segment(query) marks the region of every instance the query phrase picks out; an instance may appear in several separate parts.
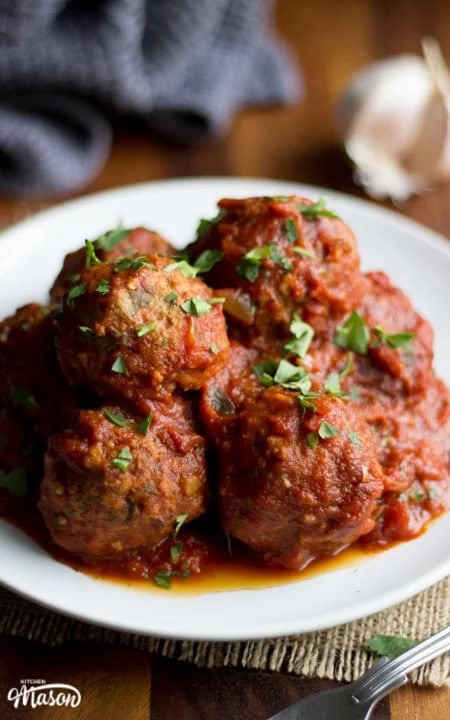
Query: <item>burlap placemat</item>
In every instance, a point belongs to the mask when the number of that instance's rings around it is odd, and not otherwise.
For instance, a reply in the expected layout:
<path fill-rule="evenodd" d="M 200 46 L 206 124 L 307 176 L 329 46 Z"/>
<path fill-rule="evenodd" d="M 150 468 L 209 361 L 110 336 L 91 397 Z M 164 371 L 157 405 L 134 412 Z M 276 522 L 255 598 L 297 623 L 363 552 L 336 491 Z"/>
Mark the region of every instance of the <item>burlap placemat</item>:
<path fill-rule="evenodd" d="M 128 645 L 157 654 L 209 668 L 224 666 L 264 670 L 284 671 L 307 677 L 318 677 L 341 681 L 352 681 L 366 671 L 374 661 L 374 657 L 366 648 L 367 640 L 375 634 L 406 636 L 421 641 L 450 623 L 450 577 L 414 597 L 381 613 L 328 630 L 281 638 L 242 642 L 191 642 L 166 640 L 113 631 L 65 617 L 28 602 L 0 587 L 0 634 L 25 638 L 51 645 L 57 645 L 72 640 L 99 642 Z M 417 671 L 411 679 L 419 685 L 443 686 L 449 684 L 450 652 Z"/>

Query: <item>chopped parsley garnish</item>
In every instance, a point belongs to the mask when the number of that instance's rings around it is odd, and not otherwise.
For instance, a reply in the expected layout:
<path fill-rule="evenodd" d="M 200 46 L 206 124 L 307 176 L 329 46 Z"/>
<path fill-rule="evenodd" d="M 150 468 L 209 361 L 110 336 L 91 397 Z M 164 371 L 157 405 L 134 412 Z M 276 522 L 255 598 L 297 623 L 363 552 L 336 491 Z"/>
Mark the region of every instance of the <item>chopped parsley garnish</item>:
<path fill-rule="evenodd" d="M 226 298 L 225 297 L 221 297 L 215 296 L 216 297 L 212 297 L 209 302 L 210 302 L 211 305 L 219 304 L 223 304 L 226 300 Z"/>
<path fill-rule="evenodd" d="M 119 355 L 114 362 L 111 367 L 112 372 L 118 373 L 119 374 L 128 375 L 128 369 L 123 358 Z"/>
<path fill-rule="evenodd" d="M 342 326 L 338 329 L 334 339 L 335 344 L 340 348 L 352 350 L 357 353 L 362 354 L 366 354 L 369 346 L 370 336 L 370 331 L 363 318 L 354 310 Z"/>
<path fill-rule="evenodd" d="M 415 501 L 417 502 L 421 502 L 426 498 L 426 494 L 422 492 L 416 492 L 416 491 L 410 493 L 410 498 Z"/>
<path fill-rule="evenodd" d="M 147 433 L 153 419 L 153 414 L 149 413 L 143 420 L 136 424 L 136 428 L 137 432 L 143 436 L 145 436 Z"/>
<path fill-rule="evenodd" d="M 316 254 L 311 250 L 307 250 L 306 248 L 300 247 L 298 247 L 298 246 L 291 249 L 297 254 L 308 258 L 312 258 L 316 257 Z"/>
<path fill-rule="evenodd" d="M 184 312 L 195 315 L 199 317 L 209 314 L 213 309 L 211 304 L 203 298 L 199 296 L 196 296 L 182 303 L 181 307 Z"/>
<path fill-rule="evenodd" d="M 105 418 L 113 424 L 119 427 L 125 427 L 128 425 L 128 421 L 123 414 L 119 411 L 115 411 L 105 408 L 102 413 Z"/>
<path fill-rule="evenodd" d="M 298 401 L 304 412 L 307 408 L 315 411 L 315 406 L 312 400 L 318 397 L 318 393 L 311 391 L 311 381 L 308 374 L 303 368 L 293 364 L 286 360 L 282 359 L 278 365 L 271 360 L 267 360 L 260 364 L 253 366 L 253 370 L 261 383 L 266 386 L 279 385 L 288 390 L 298 391 Z"/>
<path fill-rule="evenodd" d="M 184 277 L 191 278 L 196 276 L 198 271 L 185 259 L 181 259 L 175 261 L 164 268 L 163 272 L 169 273 L 177 269 Z"/>
<path fill-rule="evenodd" d="M 73 273 L 68 276 L 68 280 L 72 283 L 77 283 L 81 276 L 80 273 Z"/>
<path fill-rule="evenodd" d="M 92 329 L 87 326 L 79 326 L 79 330 L 82 335 L 86 337 L 96 337 L 95 333 Z"/>
<path fill-rule="evenodd" d="M 325 392 L 335 397 L 341 398 L 345 396 L 345 394 L 340 385 L 340 376 L 338 372 L 331 372 L 324 384 L 324 388 Z"/>
<path fill-rule="evenodd" d="M 153 321 L 149 323 L 136 329 L 136 333 L 139 338 L 143 337 L 154 330 L 157 325 L 157 321 Z"/>
<path fill-rule="evenodd" d="M 108 280 L 104 279 L 102 279 L 98 284 L 95 290 L 95 292 L 99 293 L 103 295 L 107 294 L 109 292 L 110 288 L 110 284 Z"/>
<path fill-rule="evenodd" d="M 85 294 L 86 290 L 86 283 L 81 283 L 74 286 L 68 291 L 67 296 L 67 304 L 71 307 L 73 304 L 75 299 Z"/>
<path fill-rule="evenodd" d="M 276 245 L 272 244 L 255 248 L 246 253 L 236 266 L 237 273 L 251 282 L 255 281 L 259 274 L 261 263 L 266 260 L 270 260 L 276 264 L 281 265 L 284 270 L 288 271 L 292 270 L 292 265 L 288 259 L 282 254 Z"/>
<path fill-rule="evenodd" d="M 308 446 L 312 449 L 314 449 L 318 446 L 319 442 L 319 437 L 317 433 L 315 432 L 308 432 L 306 435 L 306 441 Z"/>
<path fill-rule="evenodd" d="M 214 386 L 210 388 L 208 395 L 209 395 L 209 399 L 213 408 L 218 414 L 223 415 L 233 415 L 236 411 L 235 405 L 229 397 L 221 388 Z"/>
<path fill-rule="evenodd" d="M 377 347 L 382 344 L 384 344 L 393 349 L 409 349 L 411 341 L 415 336 L 415 333 L 407 332 L 389 334 L 385 332 L 381 326 L 378 325 L 373 329 L 377 336 L 377 339 L 371 347 Z"/>
<path fill-rule="evenodd" d="M 179 561 L 181 554 L 183 550 L 183 543 L 178 543 L 170 547 L 170 554 L 171 560 L 173 563 L 177 563 Z"/>
<path fill-rule="evenodd" d="M 293 319 L 290 325 L 290 331 L 294 337 L 283 346 L 285 351 L 296 355 L 302 358 L 306 355 L 315 332 L 311 326 L 300 319 L 297 314 L 294 314 Z"/>
<path fill-rule="evenodd" d="M 393 659 L 400 655 L 407 650 L 415 646 L 417 642 L 409 638 L 397 636 L 379 635 L 377 634 L 368 640 L 367 645 L 371 651 L 380 656 L 385 656 L 391 659 Z"/>
<path fill-rule="evenodd" d="M 32 410 L 38 408 L 38 403 L 35 397 L 31 392 L 26 389 L 22 388 L 12 388 L 10 393 L 11 401 L 16 407 L 20 407 L 28 410 Z"/>
<path fill-rule="evenodd" d="M 126 270 L 139 270 L 143 267 L 154 267 L 154 265 L 148 261 L 147 256 L 144 255 L 136 257 L 121 257 L 116 260 L 114 270 L 118 272 Z"/>
<path fill-rule="evenodd" d="M 171 589 L 171 577 L 172 573 L 168 572 L 164 573 L 159 571 L 154 577 L 155 584 L 164 589 Z"/>
<path fill-rule="evenodd" d="M 199 221 L 196 231 L 196 237 L 200 238 L 225 216 L 225 212 L 221 209 L 216 216 L 210 219 L 202 218 Z"/>
<path fill-rule="evenodd" d="M 347 436 L 351 443 L 356 447 L 361 447 L 362 445 L 361 439 L 357 433 L 353 431 L 350 431 Z"/>
<path fill-rule="evenodd" d="M 287 218 L 284 223 L 284 232 L 289 243 L 292 244 L 297 240 L 298 236 L 296 224 L 294 218 Z"/>
<path fill-rule="evenodd" d="M 210 350 L 213 354 L 217 354 L 220 353 L 220 349 L 218 345 L 214 341 L 210 344 L 209 348 Z"/>
<path fill-rule="evenodd" d="M 309 220 L 314 220 L 320 217 L 325 217 L 333 219 L 339 219 L 338 215 L 326 208 L 326 200 L 322 195 L 318 201 L 311 205 L 304 204 L 302 203 L 298 203 L 297 206 L 303 217 Z"/>
<path fill-rule="evenodd" d="M 170 292 L 164 297 L 165 302 L 169 304 L 174 304 L 178 298 L 178 293 L 174 290 Z"/>
<path fill-rule="evenodd" d="M 88 269 L 94 265 L 100 265 L 104 264 L 97 256 L 95 251 L 95 247 L 93 242 L 87 239 L 85 241 L 85 252 L 86 250 L 85 265 L 86 269 Z"/>
<path fill-rule="evenodd" d="M 107 232 L 100 236 L 94 241 L 94 245 L 96 250 L 101 250 L 108 251 L 112 249 L 122 240 L 130 234 L 131 230 L 124 228 L 120 222 L 117 227 Z"/>
<path fill-rule="evenodd" d="M 430 488 L 428 491 L 428 498 L 432 500 L 437 499 L 439 496 L 439 494 L 436 488 Z"/>
<path fill-rule="evenodd" d="M 348 375 L 354 371 L 354 360 L 353 355 L 350 351 L 347 356 L 345 364 L 339 374 L 341 379 L 343 379 Z"/>
<path fill-rule="evenodd" d="M 194 263 L 194 267 L 198 273 L 205 273 L 210 271 L 215 264 L 221 260 L 224 254 L 221 250 L 205 250 L 197 257 Z"/>
<path fill-rule="evenodd" d="M 330 438 L 335 437 L 341 434 L 341 430 L 335 426 L 323 420 L 319 428 L 318 434 L 321 439 L 326 439 Z"/>
<path fill-rule="evenodd" d="M 123 472 L 126 472 L 130 463 L 132 460 L 132 455 L 128 447 L 125 447 L 120 450 L 116 458 L 113 459 L 111 464 L 119 469 Z"/>
<path fill-rule="evenodd" d="M 17 498 L 21 498 L 26 496 L 28 491 L 29 486 L 26 471 L 23 467 L 19 467 L 9 472 L 0 469 L 0 487 L 8 491 L 10 495 Z"/>
<path fill-rule="evenodd" d="M 351 388 L 349 392 L 349 395 L 350 399 L 354 401 L 358 400 L 360 396 L 358 391 L 357 388 Z"/>
<path fill-rule="evenodd" d="M 188 517 L 188 514 L 182 514 L 176 517 L 175 525 L 173 533 L 173 537 L 175 540 L 181 528 L 186 521 Z"/>

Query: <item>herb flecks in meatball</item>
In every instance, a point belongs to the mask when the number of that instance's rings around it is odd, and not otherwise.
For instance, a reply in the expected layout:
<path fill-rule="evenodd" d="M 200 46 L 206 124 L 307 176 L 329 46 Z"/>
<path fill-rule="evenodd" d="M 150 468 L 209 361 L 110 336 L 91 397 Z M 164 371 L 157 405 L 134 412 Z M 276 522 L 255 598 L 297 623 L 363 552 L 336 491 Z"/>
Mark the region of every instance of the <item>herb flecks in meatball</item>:
<path fill-rule="evenodd" d="M 192 389 L 201 386 L 206 374 L 221 361 L 221 353 L 229 346 L 227 336 L 221 298 L 214 298 L 212 291 L 199 279 L 185 276 L 174 261 L 153 255 L 139 257 L 121 258 L 112 263 L 95 264 L 81 274 L 79 282 L 66 293 L 60 324 L 58 347 L 62 368 L 70 382 L 84 385 L 105 399 L 122 397 L 132 401 L 171 392 L 177 387 Z"/>
<path fill-rule="evenodd" d="M 153 403 L 151 417 L 134 417 L 114 407 L 79 412 L 76 427 L 51 438 L 45 461 L 45 476 L 42 482 L 39 507 L 55 542 L 72 553 L 87 557 L 110 557 L 122 552 L 139 548 L 151 548 L 171 533 L 179 517 L 191 520 L 205 512 L 207 497 L 204 439 L 195 432 L 189 403 L 173 398 L 172 403 L 163 407 Z"/>

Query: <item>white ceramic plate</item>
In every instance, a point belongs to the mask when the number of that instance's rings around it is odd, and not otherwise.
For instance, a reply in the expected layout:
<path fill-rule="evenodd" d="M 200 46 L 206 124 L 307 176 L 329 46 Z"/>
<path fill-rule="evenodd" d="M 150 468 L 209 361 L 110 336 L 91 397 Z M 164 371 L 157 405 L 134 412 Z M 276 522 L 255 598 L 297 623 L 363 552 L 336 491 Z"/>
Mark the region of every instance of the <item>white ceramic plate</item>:
<path fill-rule="evenodd" d="M 0 583 L 44 605 L 85 620 L 127 631 L 175 638 L 224 640 L 267 637 L 326 628 L 376 612 L 415 594 L 446 575 L 450 568 L 449 552 L 450 518 L 449 514 L 433 524 L 427 533 L 417 539 L 341 569 L 305 580 L 267 589 L 233 591 L 187 596 L 133 588 L 94 579 L 57 562 L 20 531 L 0 520 L 0 544 L 1 552 Z M 362 201 L 323 189 L 270 180 L 203 178 L 144 184 L 122 188 L 73 201 L 37 215 L 5 232 L 0 238 L 0 310 L 2 317 L 30 300 L 43 301 L 65 253 L 116 224 L 121 218 L 126 226 L 143 224 L 160 231 L 181 248 L 192 237 L 198 218 L 215 214 L 215 201 L 224 196 L 274 195 L 296 193 L 316 198 L 325 193 L 331 205 L 353 228 L 357 236 L 365 269 L 381 269 L 387 271 L 395 283 L 407 291 L 417 307 L 434 325 L 436 336 L 436 369 L 450 382 L 450 335 L 448 322 L 450 263 L 450 243 L 422 227 L 394 213 Z"/>

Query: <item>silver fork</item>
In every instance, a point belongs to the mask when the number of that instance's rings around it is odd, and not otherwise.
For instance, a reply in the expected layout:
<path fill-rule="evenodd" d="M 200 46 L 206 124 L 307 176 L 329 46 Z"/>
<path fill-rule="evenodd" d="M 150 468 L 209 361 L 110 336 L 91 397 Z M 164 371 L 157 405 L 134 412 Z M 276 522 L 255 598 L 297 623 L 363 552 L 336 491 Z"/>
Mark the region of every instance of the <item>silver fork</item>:
<path fill-rule="evenodd" d="M 391 660 L 386 657 L 380 658 L 369 671 L 356 681 L 340 688 L 315 694 L 305 698 L 272 716 L 267 720 L 368 720 L 376 704 L 385 696 L 408 682 L 407 674 L 444 653 L 450 649 L 450 626 Z"/>

